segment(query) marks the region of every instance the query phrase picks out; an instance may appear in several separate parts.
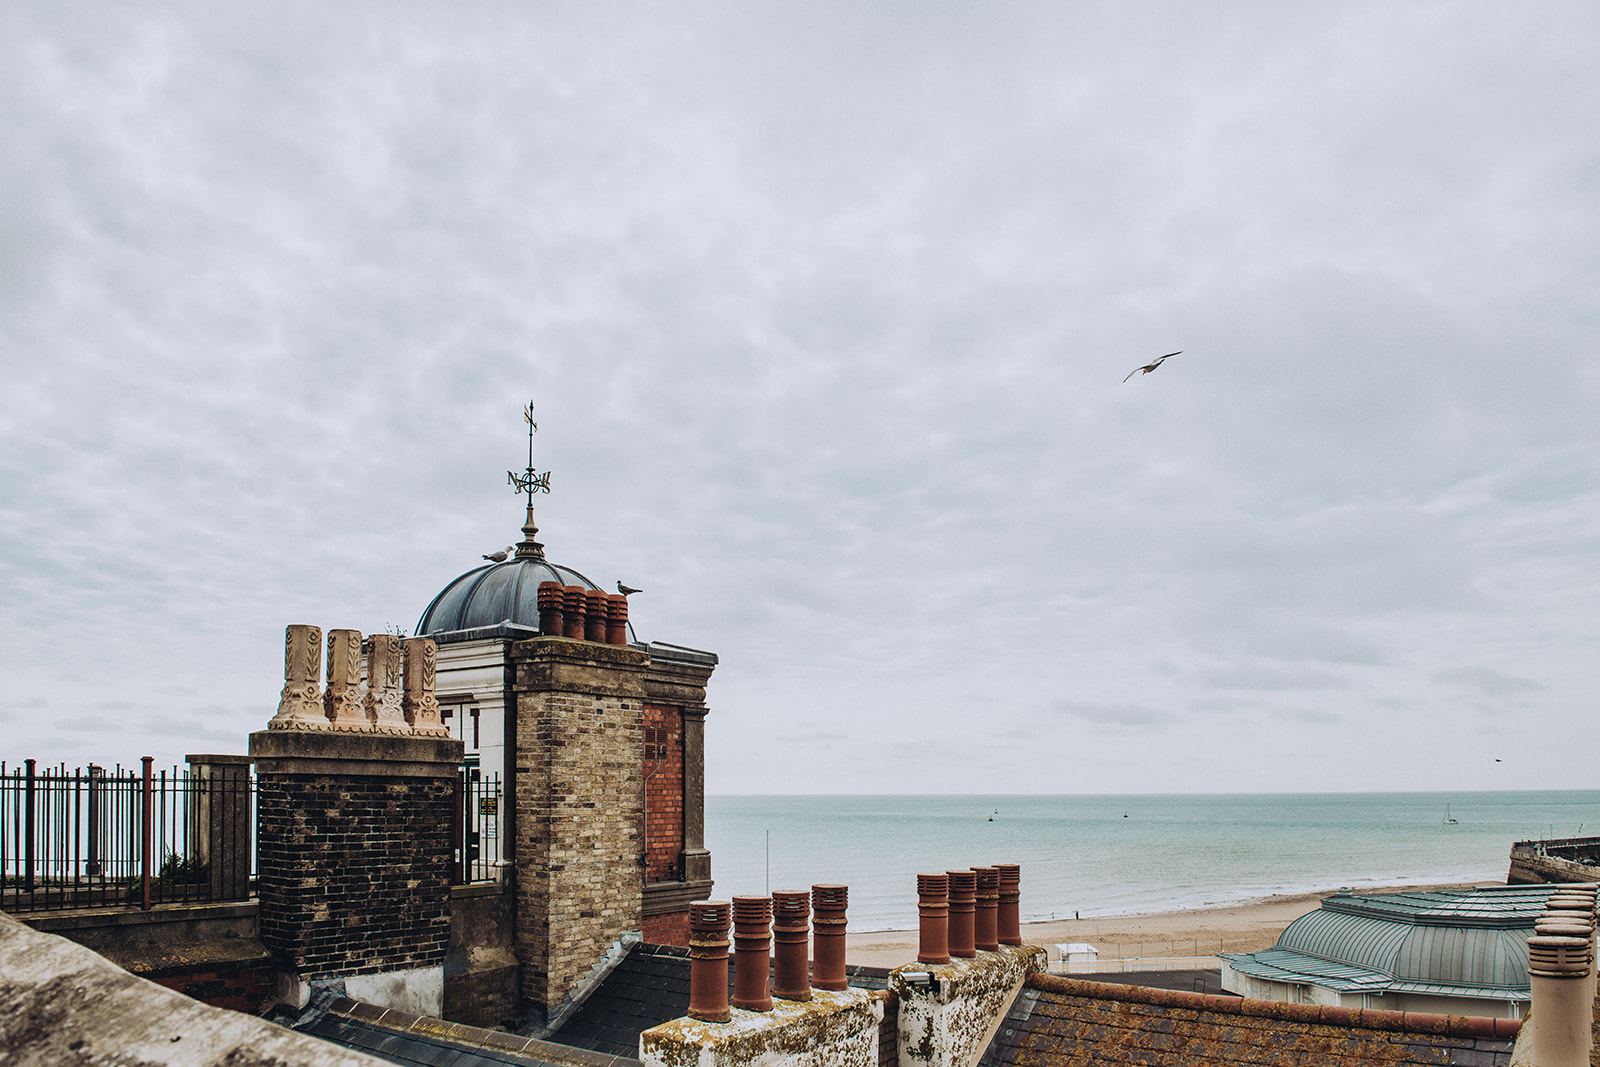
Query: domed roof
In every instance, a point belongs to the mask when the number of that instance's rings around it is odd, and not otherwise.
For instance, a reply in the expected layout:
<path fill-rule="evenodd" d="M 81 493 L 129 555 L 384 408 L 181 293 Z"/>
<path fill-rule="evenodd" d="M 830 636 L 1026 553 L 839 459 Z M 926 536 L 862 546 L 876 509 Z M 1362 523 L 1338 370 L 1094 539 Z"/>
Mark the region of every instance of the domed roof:
<path fill-rule="evenodd" d="M 539 625 L 537 590 L 540 583 L 550 581 L 592 589 L 600 588 L 578 571 L 529 555 L 480 566 L 454 579 L 434 599 L 423 613 L 414 632 L 417 636 L 494 626 L 507 622 L 537 629 Z"/>

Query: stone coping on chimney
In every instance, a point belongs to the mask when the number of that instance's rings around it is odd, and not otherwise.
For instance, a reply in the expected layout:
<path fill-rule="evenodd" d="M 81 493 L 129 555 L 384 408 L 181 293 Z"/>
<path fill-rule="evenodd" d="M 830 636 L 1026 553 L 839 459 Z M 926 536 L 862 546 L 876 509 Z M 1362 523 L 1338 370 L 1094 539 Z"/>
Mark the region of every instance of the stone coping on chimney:
<path fill-rule="evenodd" d="M 464 752 L 464 742 L 455 738 L 329 730 L 271 730 L 252 733 L 249 738 L 249 751 L 259 774 L 395 777 L 435 777 L 456 775 Z"/>

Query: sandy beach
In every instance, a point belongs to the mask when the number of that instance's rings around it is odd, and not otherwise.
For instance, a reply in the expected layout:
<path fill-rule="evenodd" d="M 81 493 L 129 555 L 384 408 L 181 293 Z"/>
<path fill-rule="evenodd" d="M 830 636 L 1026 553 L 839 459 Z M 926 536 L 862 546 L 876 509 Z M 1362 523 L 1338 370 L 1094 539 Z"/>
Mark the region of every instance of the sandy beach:
<path fill-rule="evenodd" d="M 1056 942 L 1087 942 L 1098 947 L 1101 959 L 1122 957 L 1155 958 L 1183 956 L 1207 956 L 1220 952 L 1252 952 L 1271 947 L 1289 922 L 1317 908 L 1329 892 L 1274 896 L 1234 906 L 1122 917 L 1103 917 L 1022 924 L 1024 942 L 1044 946 L 1054 960 Z M 892 968 L 916 960 L 917 932 L 910 930 L 847 934 L 847 961 L 852 964 Z M 1371 893 L 1468 888 L 1497 882 L 1363 889 Z"/>

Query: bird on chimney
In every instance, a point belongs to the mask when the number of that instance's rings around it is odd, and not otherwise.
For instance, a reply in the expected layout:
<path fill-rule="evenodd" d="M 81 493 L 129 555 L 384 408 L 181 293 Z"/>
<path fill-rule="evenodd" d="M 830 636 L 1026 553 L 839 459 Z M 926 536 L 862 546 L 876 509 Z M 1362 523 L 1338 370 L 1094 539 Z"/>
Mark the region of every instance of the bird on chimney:
<path fill-rule="evenodd" d="M 619 593 L 625 596 L 640 592 L 643 590 L 627 586 L 618 580 L 617 585 L 617 589 Z"/>
<path fill-rule="evenodd" d="M 1124 383 L 1136 374 L 1142 372 L 1146 374 L 1150 373 L 1156 369 L 1166 360 L 1184 351 L 1179 349 L 1178 351 L 1166 354 L 1160 357 L 1148 364 L 1136 368 L 1125 377 Z"/>
<path fill-rule="evenodd" d="M 514 546 L 507 546 L 506 549 L 492 553 L 483 555 L 482 558 L 496 563 L 505 561 L 514 552 Z"/>

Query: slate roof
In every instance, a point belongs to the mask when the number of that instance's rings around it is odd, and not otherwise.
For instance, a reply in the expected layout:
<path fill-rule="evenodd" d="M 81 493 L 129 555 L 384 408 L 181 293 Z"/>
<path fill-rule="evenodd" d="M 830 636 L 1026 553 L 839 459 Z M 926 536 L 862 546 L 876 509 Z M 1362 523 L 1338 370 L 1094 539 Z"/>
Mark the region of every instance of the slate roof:
<path fill-rule="evenodd" d="M 422 1017 L 330 995 L 318 995 L 303 1013 L 284 1021 L 294 1029 L 408 1067 L 488 1067 L 495 1064 L 522 1067 L 638 1067 L 639 1034 L 646 1029 L 686 1015 L 689 1001 L 689 956 L 686 948 L 637 943 L 623 956 L 573 1015 L 554 1033 L 541 1040 Z M 886 989 L 888 969 L 846 966 L 848 983 L 857 988 Z M 728 987 L 732 990 L 731 960 Z"/>
<path fill-rule="evenodd" d="M 632 1067 L 640 1067 L 637 1059 L 607 1055 L 501 1032 L 447 1022 L 354 1001 L 346 997 L 334 997 L 313 1006 L 292 1023 L 293 1029 L 407 1067 Z"/>
<path fill-rule="evenodd" d="M 1519 1021 L 1292 1004 L 1086 981 L 1039 974 L 1029 978 L 981 1061 L 982 1067 L 1062 1067 L 1079 1064 L 1139 1064 L 1143 1067 L 1217 1067 L 1233 1064 L 1305 1063 L 1328 1067 L 1346 1067 L 1466 1064 L 1475 1067 L 1508 1067 Z"/>

